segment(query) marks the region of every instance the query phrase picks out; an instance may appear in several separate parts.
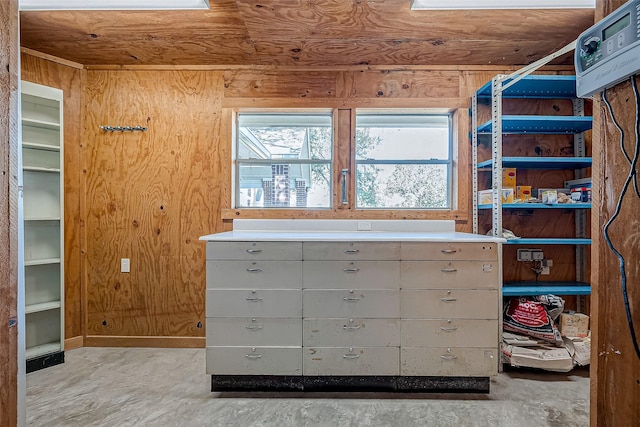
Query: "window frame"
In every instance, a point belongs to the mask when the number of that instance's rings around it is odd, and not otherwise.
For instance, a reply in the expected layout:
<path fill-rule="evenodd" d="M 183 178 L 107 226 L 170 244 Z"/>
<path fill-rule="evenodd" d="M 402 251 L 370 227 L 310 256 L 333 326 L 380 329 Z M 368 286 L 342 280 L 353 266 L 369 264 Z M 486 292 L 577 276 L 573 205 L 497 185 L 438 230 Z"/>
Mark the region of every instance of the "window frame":
<path fill-rule="evenodd" d="M 357 140 L 354 132 L 353 144 L 354 144 L 353 154 L 354 174 L 354 192 L 355 196 L 354 205 L 354 209 L 366 211 L 374 210 L 409 211 L 454 211 L 455 190 L 457 187 L 454 174 L 455 162 L 454 157 L 457 151 L 454 146 L 454 121 L 455 111 L 429 111 L 386 108 L 387 109 L 355 109 L 354 130 L 358 128 L 357 120 L 359 116 L 439 116 L 447 118 L 448 135 L 447 138 L 447 160 L 434 159 L 414 160 L 386 159 L 382 160 L 370 159 L 358 159 L 356 154 L 357 150 Z M 357 189 L 358 189 L 357 176 L 357 167 L 364 164 L 381 165 L 434 165 L 443 164 L 447 166 L 446 178 L 447 182 L 446 207 L 386 207 L 382 206 L 370 207 L 358 206 Z"/>
<path fill-rule="evenodd" d="M 232 195 L 231 206 L 236 210 L 246 209 L 251 210 L 276 210 L 280 209 L 289 211 L 302 210 L 333 210 L 334 166 L 336 143 L 335 123 L 336 119 L 333 110 L 322 108 L 318 109 L 276 109 L 244 110 L 236 111 L 233 116 L 232 151 Z M 294 158 L 268 159 L 239 159 L 240 131 L 241 115 L 289 116 L 302 115 L 310 116 L 315 115 L 328 117 L 330 122 L 331 144 L 330 149 L 331 159 L 298 159 Z M 300 165 L 315 165 L 320 164 L 329 166 L 329 183 L 328 206 L 308 207 L 286 206 L 238 206 L 241 195 L 240 176 L 240 164 L 257 165 L 272 165 L 277 164 Z"/>

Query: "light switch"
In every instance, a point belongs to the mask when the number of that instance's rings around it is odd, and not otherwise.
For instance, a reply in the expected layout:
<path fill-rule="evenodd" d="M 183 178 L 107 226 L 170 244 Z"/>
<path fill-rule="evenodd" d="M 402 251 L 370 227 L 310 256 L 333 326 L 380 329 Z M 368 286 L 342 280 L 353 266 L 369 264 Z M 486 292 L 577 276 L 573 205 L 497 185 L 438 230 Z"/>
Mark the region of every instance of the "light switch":
<path fill-rule="evenodd" d="M 128 258 L 122 258 L 121 261 L 121 272 L 124 273 L 129 273 L 130 271 L 130 259 Z"/>

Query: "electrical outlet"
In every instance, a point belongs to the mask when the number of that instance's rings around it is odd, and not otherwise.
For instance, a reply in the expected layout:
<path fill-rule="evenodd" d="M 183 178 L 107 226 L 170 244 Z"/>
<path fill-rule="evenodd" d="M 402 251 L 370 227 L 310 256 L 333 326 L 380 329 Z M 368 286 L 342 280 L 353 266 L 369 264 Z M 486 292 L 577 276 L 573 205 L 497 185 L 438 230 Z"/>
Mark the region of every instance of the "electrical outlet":
<path fill-rule="evenodd" d="M 130 271 L 130 259 L 128 258 L 122 258 L 121 261 L 121 272 L 124 273 L 129 273 Z"/>
<path fill-rule="evenodd" d="M 544 259 L 544 255 L 542 250 L 538 249 L 532 249 L 530 250 L 531 254 L 531 259 L 534 261 L 541 261 Z"/>
<path fill-rule="evenodd" d="M 527 262 L 532 260 L 531 255 L 531 251 L 528 249 L 517 249 L 517 261 L 522 261 Z"/>
<path fill-rule="evenodd" d="M 357 230 L 360 231 L 371 231 L 372 227 L 372 225 L 370 221 L 358 221 L 357 224 Z"/>
<path fill-rule="evenodd" d="M 542 270 L 540 274 L 543 275 L 549 275 L 550 273 L 550 269 L 547 265 L 546 267 L 543 267 Z"/>

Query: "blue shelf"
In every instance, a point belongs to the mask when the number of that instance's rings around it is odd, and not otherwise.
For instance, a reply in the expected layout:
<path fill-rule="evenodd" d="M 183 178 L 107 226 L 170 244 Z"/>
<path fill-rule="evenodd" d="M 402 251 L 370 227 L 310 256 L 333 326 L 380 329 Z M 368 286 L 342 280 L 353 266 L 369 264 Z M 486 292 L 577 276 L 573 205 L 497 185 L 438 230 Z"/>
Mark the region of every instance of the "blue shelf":
<path fill-rule="evenodd" d="M 502 134 L 576 134 L 591 129 L 592 125 L 592 117 L 574 116 L 544 116 L 519 115 L 515 116 L 502 116 Z M 492 134 L 493 122 L 491 120 L 477 127 L 478 134 Z"/>
<path fill-rule="evenodd" d="M 525 281 L 523 282 L 505 282 L 502 289 L 503 296 L 530 296 L 547 294 L 564 295 L 591 295 L 591 288 L 589 284 L 582 282 L 545 282 Z"/>
<path fill-rule="evenodd" d="M 575 76 L 546 75 L 530 75 L 523 78 L 502 93 L 503 98 L 532 98 L 551 99 L 572 98 L 576 98 L 576 80 Z M 492 83 L 490 80 L 477 91 L 478 99 L 491 99 L 492 93 Z"/>
<path fill-rule="evenodd" d="M 578 169 L 592 166 L 592 158 L 588 157 L 502 157 L 502 163 L 503 167 L 512 167 L 528 169 L 545 169 L 549 170 L 554 169 Z M 478 164 L 478 168 L 491 168 L 493 164 L 493 160 L 488 160 Z"/>
<path fill-rule="evenodd" d="M 507 239 L 506 244 L 515 245 L 591 245 L 591 239 L 585 238 L 516 238 L 514 239 Z"/>
<path fill-rule="evenodd" d="M 516 203 L 512 204 L 502 204 L 503 209 L 591 209 L 591 203 L 569 203 L 555 204 L 551 205 L 539 203 Z M 478 209 L 492 209 L 492 204 L 483 204 L 478 206 Z"/>

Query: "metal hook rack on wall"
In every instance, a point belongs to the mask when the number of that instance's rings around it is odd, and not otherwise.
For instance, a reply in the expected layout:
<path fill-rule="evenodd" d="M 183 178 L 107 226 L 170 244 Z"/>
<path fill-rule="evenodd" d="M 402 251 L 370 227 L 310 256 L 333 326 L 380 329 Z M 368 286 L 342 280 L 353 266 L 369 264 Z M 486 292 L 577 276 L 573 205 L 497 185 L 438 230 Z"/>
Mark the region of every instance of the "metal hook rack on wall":
<path fill-rule="evenodd" d="M 129 126 L 108 126 L 100 125 L 99 128 L 106 132 L 108 131 L 115 132 L 130 132 L 137 131 L 144 132 L 148 130 L 148 128 L 147 127 L 139 126 L 133 126 L 135 127 Z"/>

